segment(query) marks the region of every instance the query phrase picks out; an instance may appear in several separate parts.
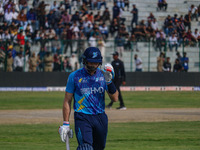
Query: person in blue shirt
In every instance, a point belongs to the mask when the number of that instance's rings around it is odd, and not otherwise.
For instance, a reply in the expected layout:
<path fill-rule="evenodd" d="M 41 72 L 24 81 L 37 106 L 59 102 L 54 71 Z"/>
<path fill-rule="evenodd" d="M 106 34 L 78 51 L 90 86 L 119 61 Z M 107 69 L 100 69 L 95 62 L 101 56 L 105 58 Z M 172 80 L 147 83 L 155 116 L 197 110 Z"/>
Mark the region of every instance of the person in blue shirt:
<path fill-rule="evenodd" d="M 114 76 L 114 71 L 113 66 L 109 64 L 105 65 L 104 70 L 100 70 L 99 66 L 102 64 L 102 58 L 101 53 L 99 49 L 95 47 L 88 47 L 83 54 L 83 63 L 84 67 L 71 73 L 68 78 L 63 106 L 63 117 L 64 121 L 62 126 L 60 126 L 59 131 L 60 136 L 62 141 L 66 143 L 66 136 L 70 130 L 69 119 L 71 111 L 71 107 L 72 97 L 74 98 L 74 103 L 73 105 L 74 111 L 75 131 L 78 144 L 77 150 L 103 150 L 105 147 L 108 128 L 108 119 L 105 113 L 105 92 L 106 90 L 110 98 L 114 102 L 118 100 L 118 92 L 112 80 Z"/>
<path fill-rule="evenodd" d="M 183 58 L 182 56 L 181 61 L 183 69 L 184 72 L 188 72 L 189 66 L 189 59 L 186 55 L 188 54 L 185 52 L 183 52 Z"/>

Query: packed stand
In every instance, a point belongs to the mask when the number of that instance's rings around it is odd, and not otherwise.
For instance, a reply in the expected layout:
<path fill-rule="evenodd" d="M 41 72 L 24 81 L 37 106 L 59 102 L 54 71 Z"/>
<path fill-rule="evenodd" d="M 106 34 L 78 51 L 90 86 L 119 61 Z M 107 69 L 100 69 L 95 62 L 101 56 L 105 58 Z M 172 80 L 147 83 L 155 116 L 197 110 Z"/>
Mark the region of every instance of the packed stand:
<path fill-rule="evenodd" d="M 200 5 L 197 7 L 193 5 L 189 8 L 189 12 L 184 16 L 179 16 L 175 14 L 173 17 L 168 15 L 164 23 L 164 27 L 159 28 L 157 20 L 151 12 L 146 20 L 139 20 L 138 14 L 140 9 L 134 4 L 129 5 L 129 0 L 113 0 L 112 15 L 107 5 L 107 0 L 84 0 L 80 1 L 76 0 L 64 0 L 60 2 L 55 1 L 51 4 L 44 3 L 46 1 L 33 0 L 32 7 L 29 7 L 28 0 L 19 0 L 17 5 L 11 0 L 4 0 L 0 5 L 0 38 L 1 42 L 0 47 L 8 56 L 6 64 L 7 71 L 28 71 L 32 72 L 39 71 L 65 71 L 69 72 L 78 69 L 81 64 L 81 55 L 87 46 L 98 46 L 104 57 L 106 52 L 105 47 L 110 35 L 113 38 L 120 57 L 123 57 L 124 50 L 134 50 L 139 51 L 137 44 L 138 41 L 152 41 L 156 51 L 167 51 L 168 47 L 172 52 L 174 47 L 176 51 L 178 51 L 178 47 L 184 43 L 184 46 L 197 44 L 200 39 L 200 35 L 197 28 L 193 33 L 191 30 L 191 20 L 198 20 L 200 13 Z M 132 15 L 132 19 L 130 25 L 126 26 L 126 19 L 124 16 L 124 11 L 129 11 Z M 167 2 L 164 0 L 158 0 L 158 8 L 167 11 Z M 35 53 L 35 50 L 31 48 L 32 44 L 40 45 L 40 49 L 39 53 Z M 47 12 L 47 7 L 49 8 Z"/>

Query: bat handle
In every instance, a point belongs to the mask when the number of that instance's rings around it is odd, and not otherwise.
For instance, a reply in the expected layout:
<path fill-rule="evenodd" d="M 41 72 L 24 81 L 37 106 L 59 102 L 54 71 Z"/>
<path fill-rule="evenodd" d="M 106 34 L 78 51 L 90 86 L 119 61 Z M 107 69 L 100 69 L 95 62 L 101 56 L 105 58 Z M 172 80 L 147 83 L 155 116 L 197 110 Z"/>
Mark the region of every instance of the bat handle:
<path fill-rule="evenodd" d="M 69 137 L 67 133 L 66 138 L 66 150 L 70 150 L 69 141 Z"/>

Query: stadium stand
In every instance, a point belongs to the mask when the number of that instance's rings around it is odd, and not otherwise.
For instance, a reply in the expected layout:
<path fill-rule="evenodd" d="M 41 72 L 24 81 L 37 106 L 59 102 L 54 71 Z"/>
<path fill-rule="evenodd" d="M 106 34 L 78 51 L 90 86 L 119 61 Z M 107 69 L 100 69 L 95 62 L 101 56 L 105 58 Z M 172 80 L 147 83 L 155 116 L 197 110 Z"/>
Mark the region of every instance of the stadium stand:
<path fill-rule="evenodd" d="M 144 20 L 145 24 L 149 15 L 151 12 L 157 20 L 158 28 L 163 30 L 164 23 L 167 16 L 169 15 L 173 17 L 176 13 L 179 19 L 181 15 L 185 16 L 188 12 L 189 8 L 193 3 L 195 6 L 199 6 L 199 0 L 180 0 L 176 1 L 172 0 L 167 0 L 168 6 L 167 11 L 158 11 L 157 6 L 157 0 L 145 0 L 145 4 L 143 0 L 129 0 L 129 12 L 126 8 L 121 14 L 121 18 L 125 18 L 124 24 L 127 32 L 125 34 L 129 33 L 129 37 L 131 35 L 132 27 L 130 26 L 132 18 L 131 10 L 132 8 L 132 4 L 135 4 L 138 10 L 138 22 Z M 153 42 L 149 42 L 139 41 L 135 50 L 133 51 L 125 50 L 123 54 L 123 60 L 125 64 L 126 71 L 135 71 L 134 64 L 134 60 L 133 58 L 134 54 L 138 54 L 142 58 L 143 62 L 143 71 L 156 71 L 157 62 L 156 58 L 159 56 L 160 52 L 155 50 L 155 45 Z M 199 71 L 199 56 L 198 54 L 199 50 L 198 46 L 193 46 L 183 47 L 181 44 L 177 50 L 181 52 L 186 51 L 187 55 L 190 59 L 189 67 L 189 71 Z M 110 54 L 116 49 L 116 44 L 115 46 L 114 40 L 117 35 L 115 33 L 112 37 L 110 33 L 105 44 L 106 54 L 104 59 L 104 63 L 111 62 L 112 59 Z M 31 44 L 31 50 L 38 54 L 40 50 L 40 46 L 41 46 L 39 42 Z M 176 57 L 176 51 L 169 52 L 168 44 L 166 54 L 166 55 L 171 58 L 173 64 Z M 113 1 L 111 0 L 106 1 L 106 5 L 110 13 L 111 19 L 112 17 Z M 199 29 L 199 22 L 194 19 L 191 23 L 191 30 L 193 33 L 196 28 Z M 54 0 L 49 0 L 44 2 L 47 4 L 45 8 L 46 12 L 49 12 L 52 7 Z M 88 13 L 93 12 L 93 15 L 96 15 L 98 11 L 100 11 L 101 16 L 105 9 L 103 5 L 100 10 L 92 10 L 88 9 Z M 77 10 L 76 6 L 72 6 L 69 12 L 73 15 Z M 38 1 L 36 0 L 28 0 L 28 8 L 32 8 L 33 1 Z M 65 56 L 70 56 L 70 50 L 68 50 Z M 56 0 L 57 4 L 64 2 L 61 0 Z M 109 27 L 111 23 L 107 22 L 107 26 Z M 18 0 L 15 0 L 16 5 L 18 5 Z M 76 49 L 76 45 L 73 45 L 73 49 Z M 63 48 L 63 44 L 60 46 Z M 170 37 L 167 37 L 167 41 L 168 39 Z M 51 45 L 48 46 L 51 47 Z"/>

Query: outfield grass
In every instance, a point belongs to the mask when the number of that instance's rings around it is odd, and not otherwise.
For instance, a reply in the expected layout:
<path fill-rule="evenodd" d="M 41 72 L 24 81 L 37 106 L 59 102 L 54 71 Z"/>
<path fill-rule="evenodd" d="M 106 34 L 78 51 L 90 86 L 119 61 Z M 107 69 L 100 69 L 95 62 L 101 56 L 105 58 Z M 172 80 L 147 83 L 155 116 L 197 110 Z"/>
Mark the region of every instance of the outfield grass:
<path fill-rule="evenodd" d="M 123 97 L 125 103 L 128 108 L 198 108 L 200 107 L 199 92 L 122 92 Z M 11 109 L 61 109 L 64 97 L 64 92 L 0 92 L 0 110 Z M 109 100 L 107 94 L 106 96 L 106 104 L 108 104 L 110 100 Z M 118 102 L 114 104 L 114 107 L 117 107 L 120 103 Z"/>
<path fill-rule="evenodd" d="M 199 150 L 200 146 L 200 122 L 164 122 L 162 123 L 113 123 L 109 124 L 109 129 L 107 141 L 106 150 Z M 3 150 L 65 150 L 65 144 L 61 142 L 58 132 L 58 124 L 45 124 L 29 125 L 0 125 L 0 149 Z M 77 145 L 75 136 L 74 138 L 70 140 L 71 150 L 75 150 Z"/>

